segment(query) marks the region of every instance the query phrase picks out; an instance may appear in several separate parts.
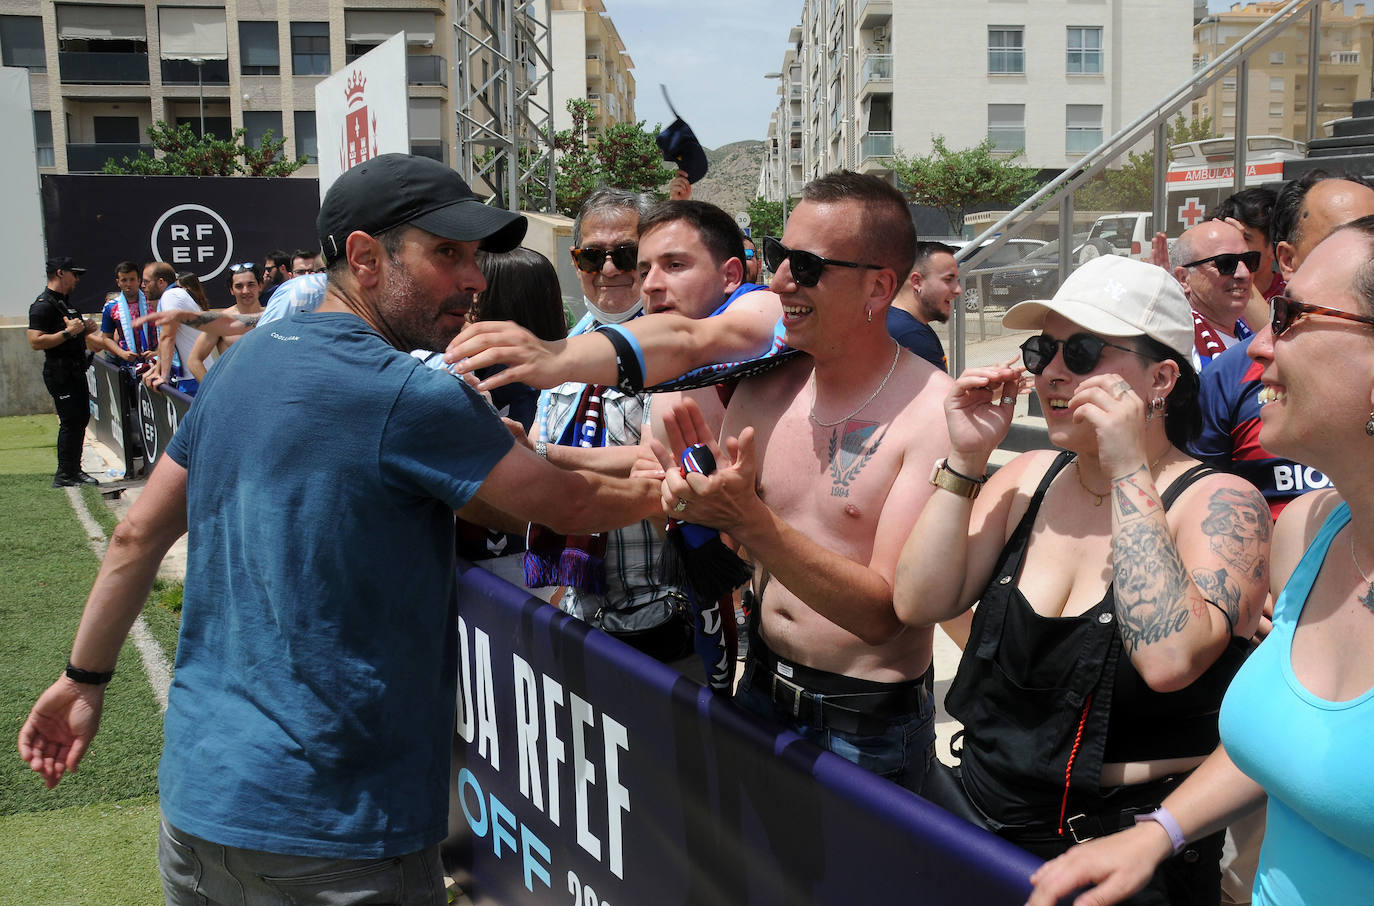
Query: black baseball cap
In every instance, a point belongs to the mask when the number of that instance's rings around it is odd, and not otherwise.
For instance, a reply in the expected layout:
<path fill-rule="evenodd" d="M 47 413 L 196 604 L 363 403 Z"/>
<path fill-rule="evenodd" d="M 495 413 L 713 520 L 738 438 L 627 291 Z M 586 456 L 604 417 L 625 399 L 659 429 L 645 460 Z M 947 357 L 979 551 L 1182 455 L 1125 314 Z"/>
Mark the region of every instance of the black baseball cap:
<path fill-rule="evenodd" d="M 48 276 L 52 276 L 61 270 L 66 270 L 80 276 L 86 274 L 87 268 L 76 266 L 72 257 L 68 256 L 58 256 L 47 259 L 46 270 Z"/>
<path fill-rule="evenodd" d="M 708 168 L 708 162 L 705 152 L 688 124 L 679 117 L 657 135 L 656 141 L 665 161 L 676 164 L 679 169 L 685 172 L 690 183 L 695 183 L 706 175 Z"/>
<path fill-rule="evenodd" d="M 356 229 L 373 235 L 407 223 L 448 240 L 478 241 L 484 251 L 506 252 L 518 247 L 526 234 L 527 220 L 522 215 L 482 203 L 455 171 L 431 158 L 388 152 L 359 164 L 339 175 L 327 192 L 317 217 L 317 228 L 326 262 L 332 262 L 343 255 L 347 236 Z"/>

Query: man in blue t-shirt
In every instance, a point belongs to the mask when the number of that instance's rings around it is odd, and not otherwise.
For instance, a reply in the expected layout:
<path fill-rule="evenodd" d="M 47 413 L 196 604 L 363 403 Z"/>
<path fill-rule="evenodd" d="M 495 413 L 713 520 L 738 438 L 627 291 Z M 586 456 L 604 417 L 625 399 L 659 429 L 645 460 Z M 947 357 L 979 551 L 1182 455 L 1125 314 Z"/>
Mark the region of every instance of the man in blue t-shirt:
<path fill-rule="evenodd" d="M 944 371 L 948 371 L 948 363 L 941 342 L 930 324 L 934 322 L 946 322 L 950 317 L 953 303 L 962 293 L 954 247 L 939 242 L 923 241 L 916 244 L 916 257 L 913 269 L 889 307 L 886 322 L 889 334 L 904 347 Z"/>
<path fill-rule="evenodd" d="M 159 775 L 163 821 L 159 854 L 168 902 L 278 902 L 309 886 L 334 902 L 352 902 L 362 889 L 398 891 L 388 902 L 430 906 L 446 903 L 438 846 L 446 831 L 457 662 L 454 512 L 473 501 L 576 533 L 629 523 L 659 509 L 659 483 L 556 468 L 514 441 L 485 401 L 462 382 L 407 355 L 412 348 L 443 348 L 462 325 L 474 294 L 486 288 L 475 252 L 511 250 L 525 236 L 525 218 L 481 203 L 454 171 L 426 158 L 386 153 L 338 177 L 321 205 L 318 226 L 329 261 L 328 292 L 315 311 L 292 314 L 236 343 L 212 371 L 138 501 L 117 531 L 90 598 L 65 672 L 40 698 L 18 739 L 21 754 L 51 787 L 76 767 L 95 733 L 116 658 L 168 546 L 191 526 L 181 631 Z"/>

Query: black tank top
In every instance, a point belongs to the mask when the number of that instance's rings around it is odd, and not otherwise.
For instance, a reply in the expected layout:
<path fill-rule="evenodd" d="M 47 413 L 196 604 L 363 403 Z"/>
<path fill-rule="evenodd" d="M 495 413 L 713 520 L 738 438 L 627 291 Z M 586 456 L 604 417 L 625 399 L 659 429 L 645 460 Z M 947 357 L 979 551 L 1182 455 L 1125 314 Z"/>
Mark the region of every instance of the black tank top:
<path fill-rule="evenodd" d="M 1016 585 L 1038 509 L 1052 480 L 1073 458 L 1063 452 L 1049 468 L 1005 548 L 975 613 L 968 644 L 946 700 L 946 710 L 964 724 L 961 776 L 969 795 L 996 828 L 1057 824 L 1066 808 L 1069 815 L 1102 811 L 1100 777 L 1102 763 L 1206 755 L 1218 745 L 1217 715 L 1225 689 L 1249 651 L 1248 641 L 1234 638 L 1212 667 L 1185 689 L 1170 693 L 1154 692 L 1125 657 L 1116 624 L 1112 586 L 1092 609 L 1078 616 L 1051 618 L 1035 613 Z M 1189 485 L 1213 471 L 1199 465 L 1175 480 L 1160 497 L 1166 510 Z"/>

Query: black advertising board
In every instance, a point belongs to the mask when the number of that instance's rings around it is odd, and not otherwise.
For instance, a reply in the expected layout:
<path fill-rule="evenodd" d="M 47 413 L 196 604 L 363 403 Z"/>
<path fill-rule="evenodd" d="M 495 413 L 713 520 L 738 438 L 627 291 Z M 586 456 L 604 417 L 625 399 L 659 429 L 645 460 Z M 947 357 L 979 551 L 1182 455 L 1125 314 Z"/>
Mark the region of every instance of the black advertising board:
<path fill-rule="evenodd" d="M 115 266 L 129 259 L 140 265 L 153 260 L 167 260 L 176 270 L 190 270 L 200 278 L 214 308 L 233 304 L 223 280 L 231 263 L 262 262 L 267 251 L 317 248 L 315 221 L 319 207 L 318 180 L 303 178 L 205 177 L 159 177 L 88 175 L 43 175 L 40 181 L 48 255 L 69 255 L 89 270 L 71 299 L 82 312 L 99 314 L 107 292 L 113 291 Z"/>

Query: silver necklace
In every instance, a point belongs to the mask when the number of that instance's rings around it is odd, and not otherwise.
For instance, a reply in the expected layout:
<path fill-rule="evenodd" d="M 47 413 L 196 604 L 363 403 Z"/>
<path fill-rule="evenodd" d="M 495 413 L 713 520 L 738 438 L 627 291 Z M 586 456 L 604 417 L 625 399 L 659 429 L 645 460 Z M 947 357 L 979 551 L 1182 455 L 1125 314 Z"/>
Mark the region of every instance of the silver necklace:
<path fill-rule="evenodd" d="M 883 390 L 893 374 L 901 352 L 901 346 L 894 342 L 894 356 L 889 370 L 877 388 L 856 410 L 837 420 L 828 422 L 820 420 L 816 415 L 814 410 L 816 401 L 816 387 L 814 369 L 811 376 L 812 402 L 809 417 L 819 427 L 833 427 L 848 421 L 860 413 L 877 398 Z"/>
<path fill-rule="evenodd" d="M 1365 594 L 1359 599 L 1364 606 L 1369 610 L 1374 612 L 1374 581 L 1364 571 L 1360 565 L 1356 556 L 1354 531 L 1352 530 L 1350 536 L 1350 548 L 1352 561 L 1362 578 L 1369 586 Z"/>

